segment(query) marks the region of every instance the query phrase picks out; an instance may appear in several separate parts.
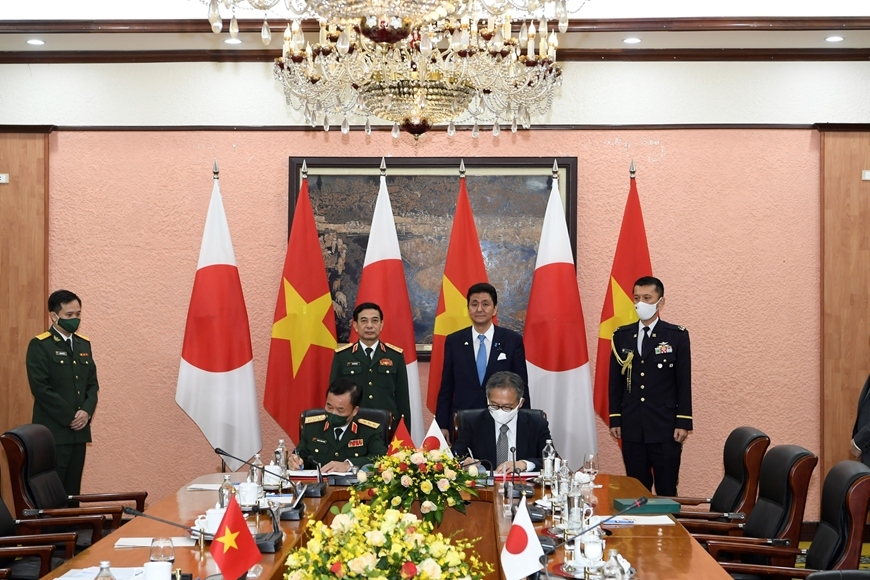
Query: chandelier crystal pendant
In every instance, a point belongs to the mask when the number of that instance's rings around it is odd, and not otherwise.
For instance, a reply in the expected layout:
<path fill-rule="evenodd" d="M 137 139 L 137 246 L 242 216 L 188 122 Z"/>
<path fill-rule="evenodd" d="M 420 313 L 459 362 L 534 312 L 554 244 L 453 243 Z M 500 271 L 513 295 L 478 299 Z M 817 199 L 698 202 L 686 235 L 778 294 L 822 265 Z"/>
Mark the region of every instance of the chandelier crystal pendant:
<path fill-rule="evenodd" d="M 473 124 L 472 137 L 477 137 L 480 125 L 489 125 L 497 137 L 503 125 L 513 131 L 531 126 L 532 116 L 546 114 L 552 106 L 554 89 L 561 84 L 562 67 L 556 62 L 557 32 L 567 30 L 569 12 L 576 12 L 587 0 L 576 0 L 570 10 L 565 0 L 208 0 L 209 20 L 215 33 L 222 29 L 221 8 L 233 10 L 230 30 L 238 30 L 235 9 L 265 10 L 268 17 L 292 20 L 285 31 L 282 54 L 274 63 L 274 76 L 282 85 L 287 103 L 300 112 L 312 127 L 340 124 L 343 133 L 349 132 L 351 124 L 363 124 L 369 134 L 373 117 L 391 123 L 394 138 L 404 131 L 418 137 L 436 125 L 445 124 L 451 137 L 458 123 Z M 305 38 L 300 22 L 308 17 L 321 22 L 317 40 Z M 264 21 L 261 37 L 267 45 L 268 24 Z M 514 18 L 522 23 L 515 31 Z"/>

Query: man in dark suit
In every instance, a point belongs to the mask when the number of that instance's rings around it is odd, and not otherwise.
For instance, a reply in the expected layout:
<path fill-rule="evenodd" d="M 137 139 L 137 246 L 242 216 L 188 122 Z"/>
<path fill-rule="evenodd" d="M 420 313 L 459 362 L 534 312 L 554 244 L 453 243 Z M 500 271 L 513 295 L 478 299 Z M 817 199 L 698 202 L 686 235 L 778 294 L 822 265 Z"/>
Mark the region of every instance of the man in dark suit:
<path fill-rule="evenodd" d="M 474 413 L 461 425 L 457 440 L 453 446 L 453 453 L 459 456 L 469 456 L 463 463 L 470 463 L 476 460 L 484 460 L 494 467 L 496 473 L 510 472 L 513 468 L 511 448 L 516 448 L 516 470 L 521 471 L 533 471 L 541 468 L 543 448 L 551 437 L 547 421 L 540 415 L 531 412 L 519 413 L 526 389 L 525 384 L 518 374 L 506 370 L 492 374 L 485 387 L 487 407 Z"/>
<path fill-rule="evenodd" d="M 856 419 L 853 429 L 852 442 L 851 440 L 850 451 L 852 455 L 866 465 L 870 466 L 870 395 L 870 377 L 867 378 L 858 399 L 858 407 Z"/>
<path fill-rule="evenodd" d="M 528 378 L 522 336 L 513 331 L 494 325 L 493 320 L 497 313 L 497 293 L 494 287 L 486 282 L 471 285 L 467 293 L 467 304 L 472 326 L 450 334 L 445 339 L 442 377 L 436 410 L 436 419 L 446 438 L 450 438 L 449 430 L 455 411 L 463 409 L 485 408 L 486 404 L 485 384 L 492 375 L 500 371 L 510 371 L 520 376 L 524 386 L 523 407 L 530 408 L 530 398 L 527 384 Z"/>
<path fill-rule="evenodd" d="M 658 278 L 644 277 L 636 281 L 634 288 L 634 301 L 640 322 L 619 327 L 613 334 L 609 385 L 610 429 L 612 436 L 622 440 L 622 452 L 627 475 L 636 478 L 646 487 L 661 496 L 676 496 L 682 445 L 693 426 L 691 384 L 691 358 L 689 336 L 685 328 L 659 320 L 659 312 L 664 305 L 663 286 Z"/>

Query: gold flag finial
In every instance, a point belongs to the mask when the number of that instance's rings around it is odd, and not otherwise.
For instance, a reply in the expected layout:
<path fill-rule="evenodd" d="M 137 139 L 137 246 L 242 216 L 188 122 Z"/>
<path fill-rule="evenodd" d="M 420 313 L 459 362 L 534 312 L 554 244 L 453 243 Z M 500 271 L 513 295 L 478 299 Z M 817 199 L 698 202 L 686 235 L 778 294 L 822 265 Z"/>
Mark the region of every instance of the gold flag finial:
<path fill-rule="evenodd" d="M 629 172 L 630 170 L 630 177 L 631 179 L 635 179 L 636 175 L 636 167 L 634 161 L 632 160 L 631 162 Z"/>
<path fill-rule="evenodd" d="M 460 178 L 464 178 L 466 173 L 466 169 L 464 163 L 464 159 L 461 159 L 459 171 Z"/>
<path fill-rule="evenodd" d="M 306 179 L 308 178 L 308 174 L 307 161 L 303 159 L 303 164 L 301 170 L 301 175 L 302 179 Z"/>
<path fill-rule="evenodd" d="M 218 181 L 219 177 L 219 168 L 218 163 L 215 159 L 213 167 L 213 179 Z"/>
<path fill-rule="evenodd" d="M 558 178 L 558 165 L 557 160 L 554 159 L 554 162 L 552 170 L 552 175 L 553 179 Z"/>
<path fill-rule="evenodd" d="M 382 159 L 380 166 L 380 175 L 385 177 L 386 173 L 386 168 L 385 159 L 383 156 Z"/>

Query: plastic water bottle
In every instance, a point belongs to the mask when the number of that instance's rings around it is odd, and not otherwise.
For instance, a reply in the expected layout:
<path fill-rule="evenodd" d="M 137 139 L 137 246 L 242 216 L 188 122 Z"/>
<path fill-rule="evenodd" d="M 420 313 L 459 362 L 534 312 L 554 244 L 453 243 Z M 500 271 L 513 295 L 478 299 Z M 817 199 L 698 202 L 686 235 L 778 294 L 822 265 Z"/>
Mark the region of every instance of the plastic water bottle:
<path fill-rule="evenodd" d="M 543 464 L 542 483 L 545 485 L 551 485 L 554 477 L 554 464 L 556 456 L 556 452 L 551 440 L 548 439 L 543 450 Z"/>
<path fill-rule="evenodd" d="M 615 548 L 608 550 L 608 557 L 604 565 L 602 573 L 604 578 L 607 580 L 623 580 L 624 577 L 623 570 L 618 560 L 618 552 Z"/>
<path fill-rule="evenodd" d="M 286 473 L 288 466 L 289 456 L 288 449 L 285 444 L 284 439 L 279 439 L 278 447 L 276 449 L 274 453 L 274 458 L 275 464 L 282 468 L 282 476 Z"/>
<path fill-rule="evenodd" d="M 225 508 L 229 505 L 231 497 L 236 494 L 236 490 L 230 479 L 230 474 L 224 475 L 224 480 L 219 489 L 219 508 Z"/>
<path fill-rule="evenodd" d="M 250 470 L 250 481 L 257 484 L 258 488 L 258 498 L 262 498 L 265 496 L 264 485 L 264 466 L 259 453 L 256 453 Z"/>
<path fill-rule="evenodd" d="M 112 573 L 110 569 L 110 561 L 101 561 L 99 564 L 99 569 L 98 573 L 95 578 L 95 580 L 116 580 Z"/>

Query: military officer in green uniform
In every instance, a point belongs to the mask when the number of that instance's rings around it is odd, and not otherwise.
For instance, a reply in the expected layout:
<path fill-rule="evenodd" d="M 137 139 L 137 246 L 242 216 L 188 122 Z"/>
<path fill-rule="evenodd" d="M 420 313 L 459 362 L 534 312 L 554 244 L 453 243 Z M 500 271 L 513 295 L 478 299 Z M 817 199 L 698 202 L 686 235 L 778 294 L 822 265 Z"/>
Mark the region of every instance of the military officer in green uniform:
<path fill-rule="evenodd" d="M 356 383 L 346 378 L 338 378 L 332 382 L 328 388 L 324 413 L 307 417 L 303 426 L 300 440 L 294 453 L 290 457 L 288 466 L 292 469 L 300 469 L 305 463 L 310 468 L 314 467 L 309 458 L 320 464 L 324 473 L 350 471 L 353 466 L 360 467 L 374 461 L 376 457 L 385 455 L 387 451 L 383 433 L 385 427 L 376 422 L 364 419 L 355 419 L 363 392 Z"/>
<path fill-rule="evenodd" d="M 32 422 L 44 425 L 53 433 L 56 446 L 56 468 L 68 495 L 78 495 L 81 491 L 81 482 L 87 443 L 91 442 L 90 422 L 95 411 L 99 386 L 89 339 L 77 333 L 81 314 L 81 301 L 78 296 L 68 290 L 57 290 L 48 297 L 48 309 L 52 325 L 49 330 L 31 339 L 26 353 L 26 366 L 30 388 L 34 398 Z"/>
<path fill-rule="evenodd" d="M 339 377 L 350 378 L 362 387 L 362 407 L 389 410 L 393 417 L 393 429 L 397 426 L 400 418 L 404 417 L 406 427 L 411 431 L 411 419 L 407 372 L 401 348 L 378 340 L 384 325 L 382 310 L 377 304 L 368 302 L 358 305 L 353 312 L 353 327 L 360 340 L 337 348 L 333 361 L 330 382 Z"/>

